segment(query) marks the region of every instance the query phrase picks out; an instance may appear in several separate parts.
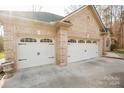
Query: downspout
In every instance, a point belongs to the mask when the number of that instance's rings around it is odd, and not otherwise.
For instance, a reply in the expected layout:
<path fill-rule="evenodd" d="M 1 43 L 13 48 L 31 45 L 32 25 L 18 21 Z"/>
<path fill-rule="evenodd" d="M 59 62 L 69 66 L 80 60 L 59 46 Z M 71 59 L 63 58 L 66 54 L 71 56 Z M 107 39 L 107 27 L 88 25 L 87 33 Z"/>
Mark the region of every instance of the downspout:
<path fill-rule="evenodd" d="M 105 55 L 105 38 L 103 34 L 103 48 L 102 55 Z"/>
<path fill-rule="evenodd" d="M 103 40 L 102 47 L 102 55 L 105 55 L 105 38 L 106 32 L 101 32 L 102 40 Z"/>

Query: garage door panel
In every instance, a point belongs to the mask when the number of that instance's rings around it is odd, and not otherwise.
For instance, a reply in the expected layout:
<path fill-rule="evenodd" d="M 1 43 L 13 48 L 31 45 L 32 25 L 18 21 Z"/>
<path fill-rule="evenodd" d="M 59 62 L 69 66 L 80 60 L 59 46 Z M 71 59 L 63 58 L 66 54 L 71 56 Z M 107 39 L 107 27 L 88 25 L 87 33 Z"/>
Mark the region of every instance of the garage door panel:
<path fill-rule="evenodd" d="M 76 62 L 84 59 L 84 44 L 82 43 L 77 43 L 79 42 L 75 43 L 69 43 L 68 46 L 68 52 L 69 56 L 68 61 L 69 63 L 74 62 Z"/>
<path fill-rule="evenodd" d="M 55 49 L 54 45 L 51 41 L 49 42 L 44 41 L 46 42 L 40 42 L 39 38 L 38 40 L 37 38 L 37 42 L 26 42 L 26 45 L 24 46 L 20 45 L 16 46 L 18 47 L 17 51 L 18 67 L 19 68 L 25 68 L 30 67 L 43 65 L 53 63 L 55 63 Z M 19 59 L 26 59 L 28 60 L 19 61 Z M 24 43 L 22 42 L 21 42 L 22 44 Z"/>
<path fill-rule="evenodd" d="M 79 56 L 79 60 L 83 60 L 85 57 L 85 44 L 83 43 L 79 43 L 78 46 L 79 46 L 78 50 Z"/>
<path fill-rule="evenodd" d="M 25 59 L 27 60 L 19 61 L 18 62 L 18 67 L 20 68 L 24 68 L 34 66 L 34 62 L 39 60 L 37 60 L 37 56 L 38 46 L 37 48 L 36 44 L 32 43 L 32 44 L 27 43 L 25 46 L 18 46 L 18 60 L 21 59 Z"/>
<path fill-rule="evenodd" d="M 68 48 L 68 56 L 69 54 L 68 61 L 69 63 L 74 62 L 75 62 L 87 59 L 94 58 L 98 56 L 98 45 L 95 43 L 91 42 L 91 40 L 88 40 L 86 43 L 85 40 L 80 40 L 83 42 L 72 43 L 74 42 L 70 43 L 69 41 Z"/>

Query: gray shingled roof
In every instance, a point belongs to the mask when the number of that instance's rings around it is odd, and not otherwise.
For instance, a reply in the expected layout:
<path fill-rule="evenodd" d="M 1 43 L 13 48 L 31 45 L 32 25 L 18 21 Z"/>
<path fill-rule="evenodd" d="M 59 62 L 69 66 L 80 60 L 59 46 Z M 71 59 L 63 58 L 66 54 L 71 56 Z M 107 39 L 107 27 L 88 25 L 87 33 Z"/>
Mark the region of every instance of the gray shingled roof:
<path fill-rule="evenodd" d="M 25 11 L 10 11 L 12 12 L 8 11 L 0 11 L 0 14 L 9 15 L 15 16 L 22 17 L 30 19 L 33 19 L 43 21 L 49 22 L 61 20 L 63 17 L 64 16 L 61 16 L 54 14 L 46 12 L 37 12 L 27 11 L 29 12 Z"/>

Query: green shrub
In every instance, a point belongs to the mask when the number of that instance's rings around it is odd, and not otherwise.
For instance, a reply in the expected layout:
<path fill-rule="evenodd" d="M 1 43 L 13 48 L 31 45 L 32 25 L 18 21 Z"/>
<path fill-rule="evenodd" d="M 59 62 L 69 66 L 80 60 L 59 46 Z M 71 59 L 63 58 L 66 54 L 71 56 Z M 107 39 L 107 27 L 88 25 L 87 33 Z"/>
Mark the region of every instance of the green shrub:
<path fill-rule="evenodd" d="M 124 54 L 124 49 L 117 49 L 117 52 L 123 54 Z"/>
<path fill-rule="evenodd" d="M 4 37 L 0 36 L 0 52 L 4 51 L 3 43 L 4 41 L 3 42 L 3 38 Z"/>
<path fill-rule="evenodd" d="M 111 48 L 110 46 L 111 51 L 113 51 L 117 48 L 115 44 L 111 44 Z"/>

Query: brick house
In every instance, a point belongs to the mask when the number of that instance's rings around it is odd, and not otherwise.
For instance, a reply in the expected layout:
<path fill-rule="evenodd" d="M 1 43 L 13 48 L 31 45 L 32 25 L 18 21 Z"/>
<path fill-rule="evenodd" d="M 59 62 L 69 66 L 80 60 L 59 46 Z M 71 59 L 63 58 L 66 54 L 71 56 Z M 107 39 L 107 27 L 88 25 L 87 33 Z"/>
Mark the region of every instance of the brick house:
<path fill-rule="evenodd" d="M 64 66 L 72 62 L 77 62 L 79 61 L 88 59 L 102 56 L 104 51 L 105 51 L 105 43 L 106 31 L 104 26 L 94 6 L 90 5 L 88 5 L 82 7 L 68 15 L 64 17 L 52 14 L 51 13 L 39 12 L 34 13 L 34 12 L 14 12 L 1 11 L 0 14 L 0 21 L 1 23 L 4 27 L 4 34 L 5 32 L 4 39 L 4 47 L 6 55 L 6 60 L 10 60 L 15 62 L 17 67 L 17 69 L 26 68 L 30 67 L 43 65 L 48 64 L 56 64 L 60 66 Z"/>

